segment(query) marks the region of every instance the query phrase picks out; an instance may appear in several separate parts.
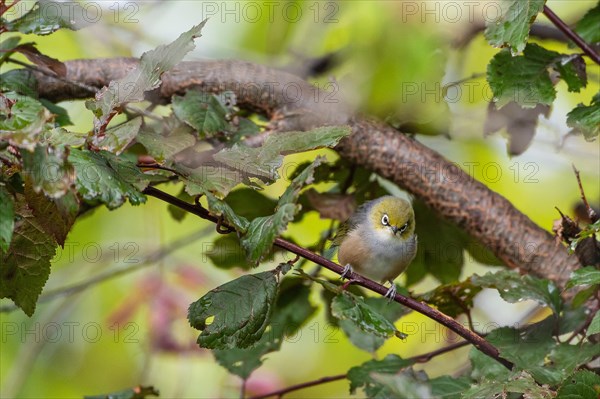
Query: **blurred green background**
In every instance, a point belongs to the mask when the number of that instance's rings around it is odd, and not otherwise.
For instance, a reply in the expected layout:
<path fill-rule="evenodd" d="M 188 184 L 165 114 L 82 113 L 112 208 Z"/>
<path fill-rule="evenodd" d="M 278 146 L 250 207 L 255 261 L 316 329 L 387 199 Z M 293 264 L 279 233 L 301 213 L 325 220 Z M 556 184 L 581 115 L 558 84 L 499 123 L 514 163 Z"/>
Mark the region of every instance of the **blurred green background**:
<path fill-rule="evenodd" d="M 578 137 L 567 137 L 566 114 L 578 103 L 587 103 L 598 90 L 599 67 L 588 63 L 589 86 L 580 93 L 568 93 L 563 82 L 557 86 L 558 96 L 549 119 L 542 118 L 530 148 L 521 156 L 508 157 L 506 137 L 498 133 L 484 139 L 483 130 L 490 92 L 485 83 L 486 65 L 497 50 L 490 47 L 480 34 L 461 50 L 451 46 L 474 26 L 494 16 L 488 2 L 380 1 L 232 2 L 194 1 L 106 1 L 84 3 L 93 22 L 89 28 L 75 32 L 62 30 L 45 37 L 31 35 L 22 41 L 36 41 L 41 52 L 58 59 L 134 56 L 172 40 L 205 18 L 210 18 L 188 59 L 227 58 L 248 60 L 296 72 L 307 60 L 335 51 L 338 65 L 314 81 L 321 86 L 336 80 L 345 99 L 357 110 L 396 123 L 419 123 L 442 135 L 416 136 L 418 140 L 430 146 L 504 196 L 543 228 L 550 230 L 558 208 L 570 215 L 579 195 L 571 164 L 580 169 L 588 199 L 597 205 L 600 197 L 600 150 L 598 141 L 589 143 Z M 181 222 L 173 221 L 164 203 L 151 199 L 141 207 L 124 206 L 111 212 L 103 208 L 77 222 L 64 249 L 56 256 L 45 292 L 81 283 L 88 284 L 81 292 L 48 296 L 30 320 L 19 311 L 0 312 L 0 397 L 63 398 L 110 392 L 140 384 L 156 386 L 162 397 L 238 397 L 240 381 L 215 363 L 211 354 L 195 345 L 196 331 L 189 327 L 185 318 L 188 305 L 214 287 L 244 273 L 241 269 L 222 270 L 213 267 L 206 254 L 216 236 L 212 225 L 190 215 Z M 352 346 L 341 332 L 328 324 L 321 311 L 249 378 L 247 391 L 254 394 L 348 371 L 349 367 L 370 359 L 371 355 Z M 406 341 L 391 340 L 378 351 L 379 357 L 391 352 L 410 357 L 459 340 L 428 319 L 413 313 L 398 321 L 399 329 L 410 334 Z M 475 320 L 483 331 L 491 325 L 516 323 L 533 308 L 531 303 L 506 304 L 488 292 L 480 294 Z M 286 233 L 305 246 L 316 242 L 330 223 L 312 212 L 299 223 L 292 225 Z M 425 368 L 430 376 L 457 372 L 468 365 L 465 348 L 429 361 Z M 348 397 L 348 384 L 344 380 L 292 393 L 289 397 Z M 595 1 L 548 1 L 548 5 L 567 22 L 578 19 Z M 85 132 L 92 128 L 92 115 L 81 102 L 64 102 L 75 125 L 69 130 Z M 314 157 L 314 153 L 286 157 L 283 175 L 295 165 Z M 491 269 L 469 260 L 461 277 Z M 446 102 L 440 92 L 444 85 L 467 78 L 468 85 L 455 85 Z M 265 191 L 276 198 L 287 184 L 285 178 Z M 544 41 L 545 48 L 566 52 L 572 51 L 564 43 Z M 437 283 L 431 278 L 410 289 L 418 293 L 432 288 Z M 20 2 L 13 13 L 30 10 L 32 2 Z M 188 238 L 193 242 L 172 251 L 173 243 Z M 140 268 L 133 273 L 117 273 L 136 265 Z M 323 151 L 331 161 L 337 157 L 333 151 Z M 313 303 L 320 304 L 320 297 L 314 289 Z M 108 276 L 104 281 L 94 282 L 95 276 Z M 538 23 L 550 24 L 542 15 Z M 3 300 L 0 305 L 10 307 L 10 301 Z"/>

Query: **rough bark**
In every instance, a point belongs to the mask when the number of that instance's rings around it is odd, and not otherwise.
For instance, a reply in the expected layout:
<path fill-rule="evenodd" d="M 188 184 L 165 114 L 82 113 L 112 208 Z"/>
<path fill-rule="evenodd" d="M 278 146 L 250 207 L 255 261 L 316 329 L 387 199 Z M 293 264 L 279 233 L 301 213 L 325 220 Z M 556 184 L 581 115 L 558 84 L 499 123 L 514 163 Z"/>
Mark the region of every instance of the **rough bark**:
<path fill-rule="evenodd" d="M 342 157 L 382 175 L 422 200 L 430 207 L 477 239 L 509 267 L 541 277 L 550 279 L 563 286 L 572 271 L 580 266 L 576 258 L 568 255 L 566 249 L 555 241 L 552 235 L 534 223 L 507 200 L 471 177 L 439 154 L 413 139 L 380 122 L 351 114 L 336 94 L 318 89 L 296 76 L 260 65 L 234 60 L 183 62 L 163 76 L 163 84 L 147 96 L 150 101 L 168 103 L 173 94 L 180 94 L 193 87 L 211 91 L 231 90 L 235 92 L 240 106 L 261 112 L 270 117 L 275 131 L 301 130 L 324 124 L 348 124 L 354 133 L 339 144 L 336 149 Z M 99 88 L 120 77 L 137 64 L 137 59 L 98 59 L 67 61 L 67 80 Z M 40 96 L 55 101 L 86 98 L 90 97 L 91 91 L 36 72 Z"/>

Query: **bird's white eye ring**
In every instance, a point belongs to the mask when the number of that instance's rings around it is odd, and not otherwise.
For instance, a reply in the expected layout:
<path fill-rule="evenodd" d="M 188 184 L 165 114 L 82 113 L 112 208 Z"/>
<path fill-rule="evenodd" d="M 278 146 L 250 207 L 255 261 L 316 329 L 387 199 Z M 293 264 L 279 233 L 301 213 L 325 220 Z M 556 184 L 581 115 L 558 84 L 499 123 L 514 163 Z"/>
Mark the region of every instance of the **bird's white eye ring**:
<path fill-rule="evenodd" d="M 384 214 L 382 217 L 381 221 L 383 225 L 388 226 L 389 224 L 389 218 L 387 214 Z"/>

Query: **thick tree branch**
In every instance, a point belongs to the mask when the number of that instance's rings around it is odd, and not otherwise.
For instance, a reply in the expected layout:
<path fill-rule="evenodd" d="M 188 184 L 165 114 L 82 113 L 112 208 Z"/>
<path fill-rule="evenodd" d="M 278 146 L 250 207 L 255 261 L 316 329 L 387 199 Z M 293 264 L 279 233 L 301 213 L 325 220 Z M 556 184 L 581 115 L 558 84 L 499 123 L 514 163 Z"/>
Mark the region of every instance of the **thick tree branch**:
<path fill-rule="evenodd" d="M 240 60 L 183 62 L 164 75 L 162 86 L 148 94 L 148 99 L 155 102 L 168 103 L 174 94 L 180 94 L 194 87 L 213 92 L 228 90 L 235 92 L 239 106 L 258 111 L 270 117 L 274 131 L 303 130 L 326 124 L 348 124 L 354 133 L 339 144 L 336 149 L 341 156 L 354 163 L 373 171 L 390 180 L 422 200 L 441 215 L 454 223 L 478 240 L 508 266 L 526 273 L 553 280 L 562 287 L 568 279 L 571 272 L 580 266 L 576 258 L 568 255 L 564 247 L 557 244 L 549 233 L 535 224 L 502 196 L 490 190 L 436 152 L 413 139 L 380 122 L 351 114 L 336 95 L 319 89 L 294 75 Z M 118 78 L 137 65 L 137 59 L 122 58 L 116 59 L 76 60 L 66 62 L 68 80 L 99 88 Z M 52 101 L 88 98 L 90 93 L 79 85 L 70 85 L 34 71 L 39 83 L 39 95 Z"/>
<path fill-rule="evenodd" d="M 466 328 L 454 319 L 423 303 L 397 293 L 393 300 L 430 318 L 446 327 L 468 341 L 483 353 L 491 357 L 509 369 L 512 369 L 513 364 L 500 356 L 496 348 L 476 333 Z M 144 190 L 145 194 L 152 196 L 202 218 L 223 225 L 223 220 L 211 214 L 205 209 L 196 205 L 188 203 L 169 194 L 150 186 Z M 273 244 L 324 267 L 340 275 L 345 271 L 343 267 L 317 254 L 295 244 L 277 237 Z M 379 294 L 385 296 L 388 290 L 386 287 L 353 272 L 349 275 L 345 274 L 352 282 Z"/>

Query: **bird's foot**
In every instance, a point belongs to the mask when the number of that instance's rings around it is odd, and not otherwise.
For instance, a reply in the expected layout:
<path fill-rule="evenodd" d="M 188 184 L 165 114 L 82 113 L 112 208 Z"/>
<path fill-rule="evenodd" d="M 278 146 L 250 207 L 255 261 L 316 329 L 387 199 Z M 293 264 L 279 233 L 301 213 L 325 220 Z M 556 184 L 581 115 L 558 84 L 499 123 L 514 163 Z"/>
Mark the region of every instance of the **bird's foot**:
<path fill-rule="evenodd" d="M 386 293 L 384 297 L 387 298 L 388 298 L 389 302 L 393 301 L 396 295 L 397 291 L 396 287 L 393 281 L 390 281 L 391 285 L 391 286 Z"/>
<path fill-rule="evenodd" d="M 342 279 L 347 278 L 347 276 L 353 273 L 353 269 L 351 265 L 350 264 L 346 264 L 343 270 L 343 272 L 340 277 Z"/>

